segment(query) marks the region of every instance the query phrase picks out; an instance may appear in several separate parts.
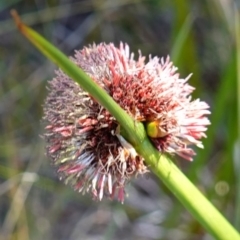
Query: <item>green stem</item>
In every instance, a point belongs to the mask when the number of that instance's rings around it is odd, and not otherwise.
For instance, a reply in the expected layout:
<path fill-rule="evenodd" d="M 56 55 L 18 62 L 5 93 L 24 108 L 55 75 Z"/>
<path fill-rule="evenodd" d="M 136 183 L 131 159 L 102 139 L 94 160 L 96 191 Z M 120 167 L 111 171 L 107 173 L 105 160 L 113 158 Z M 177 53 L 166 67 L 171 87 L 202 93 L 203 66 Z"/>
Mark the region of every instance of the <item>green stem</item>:
<path fill-rule="evenodd" d="M 86 91 L 88 92 L 103 106 L 117 119 L 121 126 L 121 133 L 133 146 L 140 155 L 143 156 L 146 161 L 151 167 L 153 171 L 169 188 L 183 204 L 216 239 L 223 240 L 240 240 L 240 236 L 237 232 L 227 221 L 201 193 L 197 189 L 174 164 L 172 161 L 165 156 L 161 155 L 153 146 L 147 136 L 143 124 L 138 122 L 135 122 L 112 98 L 78 67 L 73 63 L 62 53 L 32 29 L 24 25 L 20 20 L 16 12 L 12 12 L 12 14 L 20 31 L 45 55 L 54 62 L 63 70 Z"/>

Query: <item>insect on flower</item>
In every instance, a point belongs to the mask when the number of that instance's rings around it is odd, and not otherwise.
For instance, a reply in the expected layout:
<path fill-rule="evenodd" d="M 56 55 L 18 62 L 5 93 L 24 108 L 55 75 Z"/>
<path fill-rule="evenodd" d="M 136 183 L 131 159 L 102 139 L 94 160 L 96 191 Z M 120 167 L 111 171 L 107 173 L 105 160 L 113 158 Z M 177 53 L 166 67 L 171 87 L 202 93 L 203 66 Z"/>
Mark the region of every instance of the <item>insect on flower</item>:
<path fill-rule="evenodd" d="M 98 45 L 92 45 L 75 52 L 75 56 L 70 59 L 81 68 L 98 84 L 107 91 L 112 98 L 134 119 L 145 123 L 148 134 L 156 148 L 163 153 L 176 154 L 188 160 L 192 160 L 194 152 L 189 146 L 194 145 L 202 147 L 201 139 L 205 134 L 209 121 L 206 116 L 209 112 L 207 104 L 199 100 L 191 101 L 191 94 L 194 89 L 187 82 L 190 76 L 185 79 L 180 79 L 176 69 L 170 61 L 168 56 L 166 60 L 150 56 L 147 63 L 139 50 L 138 60 L 134 60 L 134 54 L 130 52 L 128 45 L 121 43 L 119 49 L 112 44 L 102 43 Z M 134 176 L 144 173 L 148 170 L 144 160 L 124 138 L 119 134 L 119 125 L 115 118 L 86 92 L 62 71 L 58 70 L 55 77 L 49 83 L 48 94 L 44 107 L 44 119 L 46 123 L 45 137 L 47 144 L 47 153 L 57 167 L 60 178 L 79 192 L 91 192 L 93 198 L 101 200 L 104 195 L 113 198 L 116 194 L 119 201 L 124 202 L 124 189 L 127 182 Z"/>

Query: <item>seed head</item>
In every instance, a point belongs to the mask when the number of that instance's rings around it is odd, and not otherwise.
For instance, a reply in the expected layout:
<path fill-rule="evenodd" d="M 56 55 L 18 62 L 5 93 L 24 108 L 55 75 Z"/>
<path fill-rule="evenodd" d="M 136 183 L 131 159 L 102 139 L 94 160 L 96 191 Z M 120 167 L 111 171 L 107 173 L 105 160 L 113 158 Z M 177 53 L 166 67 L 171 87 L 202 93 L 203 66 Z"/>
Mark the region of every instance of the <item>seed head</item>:
<path fill-rule="evenodd" d="M 112 44 L 93 45 L 76 52 L 71 60 L 82 69 L 98 84 L 107 91 L 110 96 L 134 119 L 145 123 L 147 132 L 151 140 L 158 150 L 164 153 L 177 154 L 188 160 L 192 160 L 194 152 L 189 146 L 194 145 L 202 148 L 201 138 L 205 136 L 206 126 L 210 123 L 205 115 L 210 113 L 207 104 L 199 100 L 191 101 L 191 94 L 194 89 L 187 82 L 189 78 L 180 79 L 176 68 L 171 63 L 169 57 L 165 60 L 150 56 L 147 64 L 140 51 L 138 59 L 134 61 L 134 54 L 130 52 L 128 45 L 121 44 L 118 49 Z M 47 153 L 57 167 L 60 178 L 64 179 L 65 183 L 69 183 L 76 190 L 84 193 L 91 192 L 94 198 L 101 200 L 104 194 L 112 199 L 116 194 L 119 201 L 124 202 L 124 190 L 126 183 L 132 177 L 146 172 L 147 168 L 142 157 L 138 155 L 132 146 L 119 134 L 118 123 L 114 117 L 77 84 L 59 69 L 54 79 L 49 82 L 49 92 L 44 107 L 44 118 L 46 122 L 46 130 L 45 137 L 47 144 Z"/>

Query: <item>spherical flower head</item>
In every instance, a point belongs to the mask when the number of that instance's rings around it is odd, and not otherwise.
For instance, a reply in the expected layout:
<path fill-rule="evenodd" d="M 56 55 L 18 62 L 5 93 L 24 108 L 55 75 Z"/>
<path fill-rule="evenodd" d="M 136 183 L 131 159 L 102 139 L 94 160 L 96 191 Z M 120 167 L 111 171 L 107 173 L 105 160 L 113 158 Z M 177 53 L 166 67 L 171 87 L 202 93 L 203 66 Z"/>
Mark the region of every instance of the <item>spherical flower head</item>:
<path fill-rule="evenodd" d="M 170 61 L 169 56 L 166 60 L 150 56 L 147 64 L 140 51 L 138 59 L 134 61 L 134 54 L 130 52 L 128 45 L 121 43 L 119 49 L 112 44 L 102 43 L 98 45 L 93 45 L 76 52 L 71 60 L 82 69 L 114 99 L 132 118 L 145 124 L 151 141 L 160 152 L 176 154 L 188 160 L 192 160 L 194 152 L 189 146 L 194 145 L 202 147 L 201 138 L 205 136 L 206 126 L 210 123 L 206 116 L 209 112 L 207 104 L 199 100 L 191 101 L 191 94 L 194 89 L 187 82 L 189 77 L 185 79 L 180 79 L 176 69 Z M 137 154 L 133 147 L 119 134 L 119 125 L 115 118 L 76 83 L 59 69 L 54 79 L 49 82 L 49 92 L 44 107 L 44 118 L 46 122 L 46 129 L 45 138 L 47 142 L 47 153 L 58 168 L 59 177 L 79 192 L 91 192 L 93 198 L 101 200 L 104 195 L 113 198 L 116 194 L 119 201 L 124 202 L 124 188 L 129 179 L 136 175 L 145 173 L 147 168 L 143 158 Z"/>

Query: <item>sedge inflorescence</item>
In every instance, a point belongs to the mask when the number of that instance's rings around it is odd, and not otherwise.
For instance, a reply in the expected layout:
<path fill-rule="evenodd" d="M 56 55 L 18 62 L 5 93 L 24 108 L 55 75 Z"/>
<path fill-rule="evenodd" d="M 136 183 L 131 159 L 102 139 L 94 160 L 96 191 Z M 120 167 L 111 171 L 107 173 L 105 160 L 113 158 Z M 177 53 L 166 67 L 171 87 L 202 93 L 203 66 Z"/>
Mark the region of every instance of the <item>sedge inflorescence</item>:
<path fill-rule="evenodd" d="M 139 50 L 139 58 L 134 61 L 134 54 L 130 52 L 128 45 L 121 43 L 119 49 L 112 44 L 102 44 L 87 47 L 75 52 L 75 56 L 70 59 L 82 69 L 114 99 L 134 120 L 143 122 L 147 124 L 152 123 L 157 130 L 155 134 L 149 134 L 151 141 L 160 152 L 165 153 L 176 154 L 190 161 L 195 154 L 190 145 L 202 146 L 201 139 L 205 134 L 209 121 L 206 116 L 209 112 L 207 103 L 198 100 L 191 101 L 191 94 L 194 89 L 187 82 L 189 78 L 181 79 L 168 56 L 166 60 L 150 56 L 147 63 Z M 45 137 L 47 144 L 47 153 L 57 167 L 59 176 L 76 190 L 84 193 L 91 192 L 93 198 L 101 200 L 104 195 L 113 198 L 116 194 L 119 201 L 124 202 L 124 187 L 131 177 L 147 172 L 147 167 L 143 158 L 137 154 L 133 147 L 118 132 L 119 125 L 115 118 L 76 83 L 59 69 L 54 79 L 49 82 L 48 95 L 44 107 L 44 119 L 46 123 Z"/>

